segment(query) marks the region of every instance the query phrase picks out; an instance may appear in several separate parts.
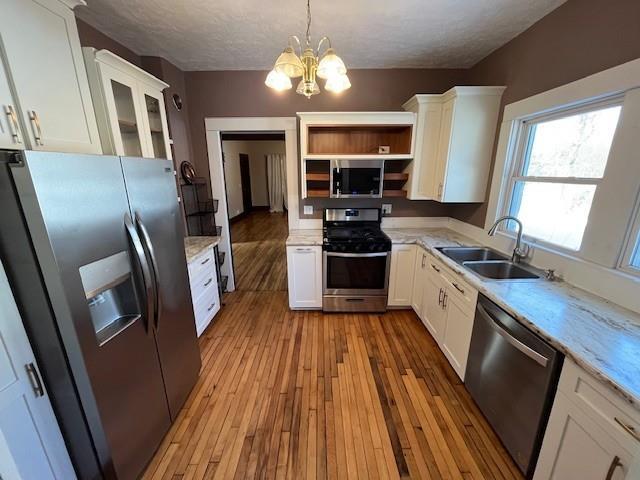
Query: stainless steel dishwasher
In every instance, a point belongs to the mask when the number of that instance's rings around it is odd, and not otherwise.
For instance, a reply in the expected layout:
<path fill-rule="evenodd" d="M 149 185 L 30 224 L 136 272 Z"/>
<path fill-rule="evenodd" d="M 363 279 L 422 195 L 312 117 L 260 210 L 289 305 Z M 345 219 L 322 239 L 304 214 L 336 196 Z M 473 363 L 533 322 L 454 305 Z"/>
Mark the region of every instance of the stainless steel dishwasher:
<path fill-rule="evenodd" d="M 555 394 L 564 356 L 539 337 L 523 326 L 505 311 L 482 295 L 479 294 L 465 378 L 465 386 L 527 479 L 532 477 Z"/>

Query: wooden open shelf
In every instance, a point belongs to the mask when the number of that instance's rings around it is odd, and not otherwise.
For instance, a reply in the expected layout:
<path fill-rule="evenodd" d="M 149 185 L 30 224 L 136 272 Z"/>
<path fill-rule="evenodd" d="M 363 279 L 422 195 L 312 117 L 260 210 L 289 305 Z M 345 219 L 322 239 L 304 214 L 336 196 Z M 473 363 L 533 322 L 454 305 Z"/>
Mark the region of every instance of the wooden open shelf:
<path fill-rule="evenodd" d="M 307 133 L 307 150 L 309 155 L 318 155 L 322 154 L 329 155 L 376 155 L 385 156 L 378 153 L 378 146 L 390 146 L 389 155 L 411 154 L 412 125 L 343 125 L 341 126 L 309 126 Z"/>
<path fill-rule="evenodd" d="M 383 197 L 391 197 L 402 198 L 406 198 L 407 194 L 406 190 L 383 190 Z"/>
<path fill-rule="evenodd" d="M 135 122 L 127 120 L 119 119 L 118 120 L 118 125 L 119 123 L 121 133 L 138 133 L 137 125 Z"/>
<path fill-rule="evenodd" d="M 329 189 L 324 190 L 316 189 L 308 189 L 307 192 L 307 196 L 313 198 L 328 198 L 330 193 Z"/>
<path fill-rule="evenodd" d="M 384 177 L 383 180 L 386 181 L 407 181 L 409 177 L 408 173 L 384 173 Z"/>
<path fill-rule="evenodd" d="M 306 173 L 306 180 L 309 181 L 329 181 L 330 179 L 330 174 L 328 173 Z"/>

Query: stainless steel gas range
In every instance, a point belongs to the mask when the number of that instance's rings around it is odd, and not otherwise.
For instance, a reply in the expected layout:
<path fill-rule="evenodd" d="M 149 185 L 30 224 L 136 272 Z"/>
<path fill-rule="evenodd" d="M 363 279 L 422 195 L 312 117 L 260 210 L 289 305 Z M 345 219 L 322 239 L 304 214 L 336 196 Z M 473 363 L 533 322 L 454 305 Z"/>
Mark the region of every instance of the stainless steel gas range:
<path fill-rule="evenodd" d="M 388 285 L 391 249 L 391 240 L 381 231 L 381 209 L 325 209 L 323 217 L 323 312 L 384 312 L 387 308 Z"/>

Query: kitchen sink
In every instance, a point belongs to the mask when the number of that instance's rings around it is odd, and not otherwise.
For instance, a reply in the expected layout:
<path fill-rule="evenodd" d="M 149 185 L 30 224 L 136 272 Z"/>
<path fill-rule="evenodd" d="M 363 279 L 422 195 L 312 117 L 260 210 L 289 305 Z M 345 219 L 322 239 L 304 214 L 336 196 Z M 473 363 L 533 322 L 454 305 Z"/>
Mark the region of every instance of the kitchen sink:
<path fill-rule="evenodd" d="M 466 261 L 461 264 L 468 269 L 486 278 L 502 280 L 517 279 L 536 279 L 541 277 L 526 268 L 507 260 L 486 260 L 484 261 Z"/>
<path fill-rule="evenodd" d="M 483 247 L 439 247 L 438 249 L 445 255 L 461 265 L 465 262 L 470 261 L 504 260 L 505 261 L 509 259 L 506 256 L 489 248 Z"/>

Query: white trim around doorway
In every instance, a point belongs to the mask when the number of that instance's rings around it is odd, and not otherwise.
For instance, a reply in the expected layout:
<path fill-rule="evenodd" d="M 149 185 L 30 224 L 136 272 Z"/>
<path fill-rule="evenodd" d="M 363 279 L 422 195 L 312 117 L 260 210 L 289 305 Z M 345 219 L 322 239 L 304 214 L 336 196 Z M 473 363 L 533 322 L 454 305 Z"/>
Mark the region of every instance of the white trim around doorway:
<path fill-rule="evenodd" d="M 219 208 L 216 217 L 216 224 L 222 227 L 222 237 L 218 250 L 226 252 L 226 257 L 230 260 L 221 266 L 222 274 L 228 276 L 227 291 L 235 291 L 235 283 L 227 204 L 222 153 L 221 133 L 285 132 L 285 140 L 287 188 L 288 222 L 289 230 L 301 228 L 299 214 L 297 132 L 297 124 L 296 117 L 210 117 L 205 119 L 205 126 L 212 196 L 219 199 Z"/>

